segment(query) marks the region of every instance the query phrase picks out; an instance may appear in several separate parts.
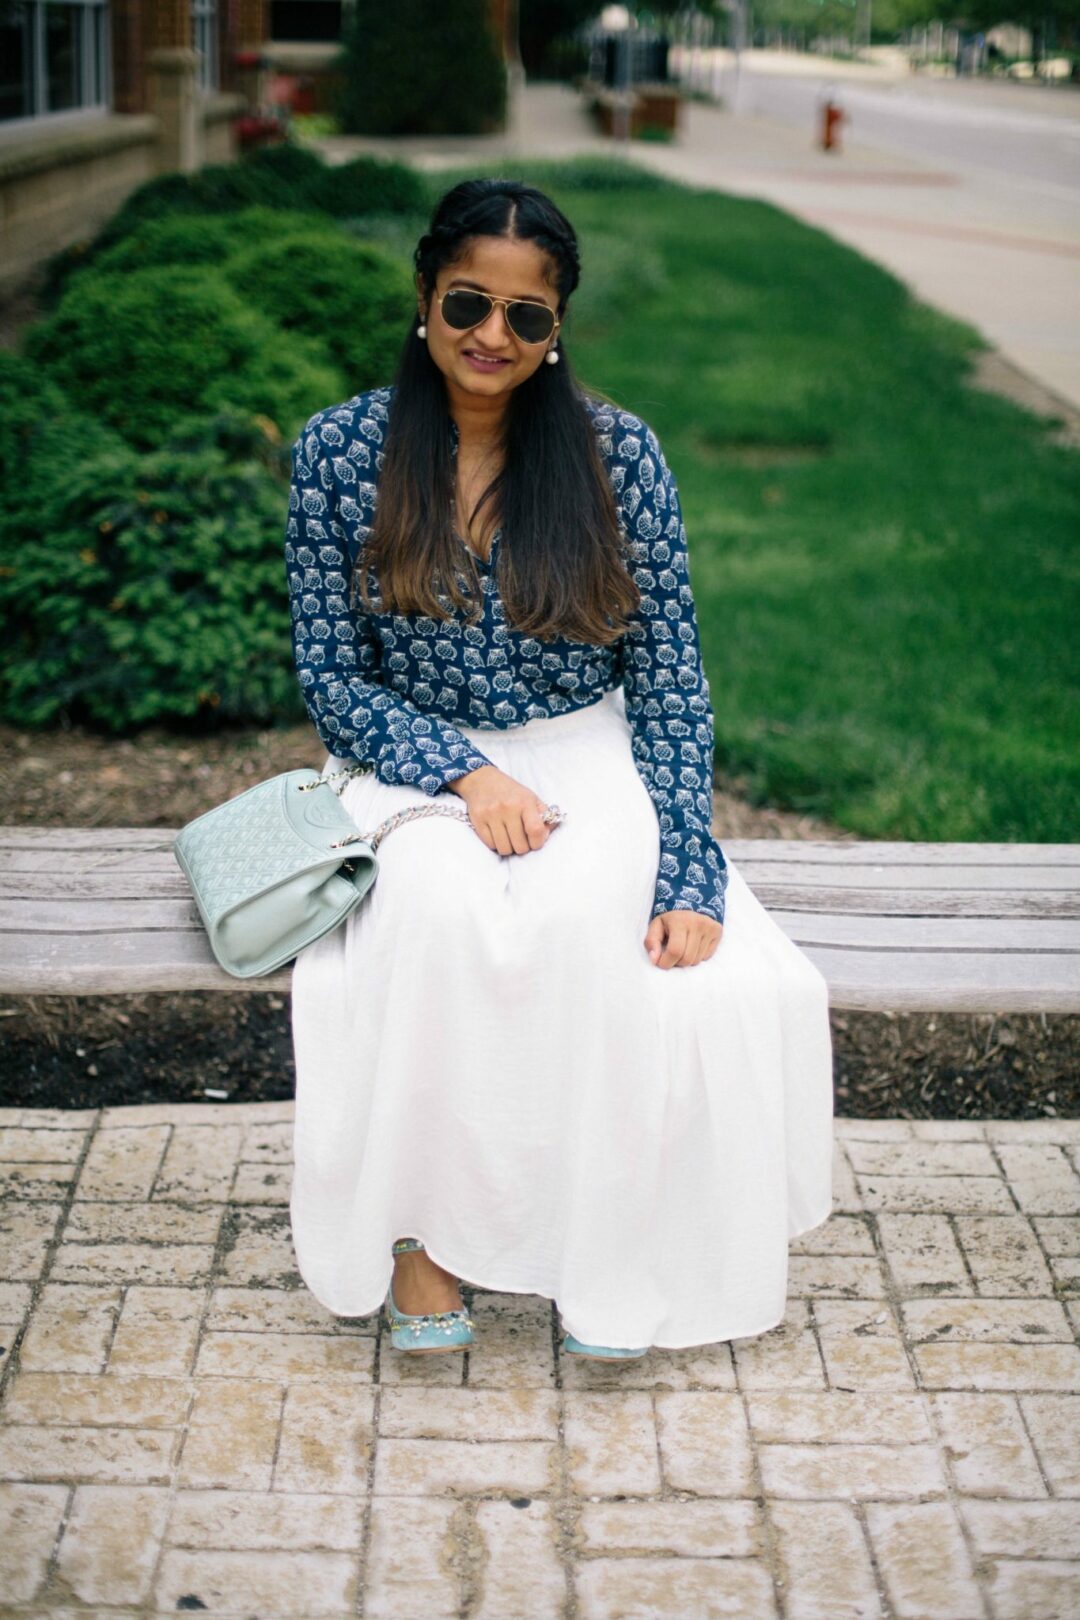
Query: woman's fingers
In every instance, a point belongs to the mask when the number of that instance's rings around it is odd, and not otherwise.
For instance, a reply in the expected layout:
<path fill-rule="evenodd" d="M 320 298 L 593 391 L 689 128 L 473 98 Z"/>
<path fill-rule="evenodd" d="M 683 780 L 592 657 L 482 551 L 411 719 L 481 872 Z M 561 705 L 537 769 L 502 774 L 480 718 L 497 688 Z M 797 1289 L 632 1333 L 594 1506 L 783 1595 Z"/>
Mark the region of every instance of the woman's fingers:
<path fill-rule="evenodd" d="M 492 834 L 492 842 L 489 846 L 501 855 L 526 854 L 542 846 L 550 835 L 551 827 L 543 822 L 541 812 L 527 809 L 523 812 L 511 812 L 499 817 L 493 816 L 489 824 Z"/>
<path fill-rule="evenodd" d="M 666 960 L 669 966 L 683 966 L 689 943 L 690 930 L 684 916 L 675 912 L 673 922 L 669 928 L 667 945 L 664 955 L 661 959 L 661 966 Z"/>
<path fill-rule="evenodd" d="M 686 911 L 670 911 L 653 918 L 645 937 L 646 948 L 655 965 L 663 969 L 693 966 L 713 955 L 722 935 L 722 926 L 703 914 Z"/>
<path fill-rule="evenodd" d="M 543 830 L 538 813 L 526 806 L 522 811 L 511 815 L 506 823 L 514 854 L 527 854 L 536 846 L 534 842 L 534 834 L 530 829 L 539 826 Z"/>
<path fill-rule="evenodd" d="M 460 779 L 459 794 L 465 799 L 472 824 L 489 848 L 500 855 L 525 854 L 545 844 L 552 828 L 542 819 L 547 806 L 529 789 L 515 779 L 493 767 L 482 767 Z"/>
<path fill-rule="evenodd" d="M 497 854 L 505 856 L 515 853 L 508 823 L 503 815 L 492 819 L 492 826 Z"/>

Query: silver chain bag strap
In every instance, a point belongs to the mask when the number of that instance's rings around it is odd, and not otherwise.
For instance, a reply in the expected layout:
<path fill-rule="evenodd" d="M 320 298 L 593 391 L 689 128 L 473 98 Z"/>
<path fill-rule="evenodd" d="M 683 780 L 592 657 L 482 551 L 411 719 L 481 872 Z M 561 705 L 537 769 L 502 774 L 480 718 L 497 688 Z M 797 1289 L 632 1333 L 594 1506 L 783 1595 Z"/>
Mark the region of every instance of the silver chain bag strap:
<path fill-rule="evenodd" d="M 432 802 L 409 807 L 392 815 L 367 834 L 358 830 L 332 784 L 373 770 L 371 765 L 356 765 L 325 775 L 308 768 L 285 772 L 256 785 L 188 823 L 177 835 L 172 850 L 190 885 L 215 958 L 224 970 L 239 979 L 267 975 L 293 959 L 302 948 L 341 924 L 355 910 L 375 881 L 378 865 L 375 852 L 385 835 L 404 822 L 430 815 L 449 815 L 472 826 L 465 806 Z M 554 804 L 542 814 L 543 822 L 558 826 L 566 817 Z"/>

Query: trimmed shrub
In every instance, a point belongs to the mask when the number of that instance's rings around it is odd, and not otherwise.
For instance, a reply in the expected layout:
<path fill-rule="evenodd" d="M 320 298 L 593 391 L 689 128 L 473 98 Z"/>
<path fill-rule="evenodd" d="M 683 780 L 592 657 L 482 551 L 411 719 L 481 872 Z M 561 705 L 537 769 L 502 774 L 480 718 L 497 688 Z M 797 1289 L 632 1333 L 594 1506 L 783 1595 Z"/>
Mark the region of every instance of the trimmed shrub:
<path fill-rule="evenodd" d="M 662 191 L 671 187 L 671 182 L 663 176 L 619 157 L 585 155 L 565 160 L 497 160 L 485 166 L 486 174 L 522 179 L 547 191 L 556 199 L 560 193 L 585 192 Z M 443 190 L 475 170 L 453 170 L 441 171 L 429 177 Z"/>
<path fill-rule="evenodd" d="M 43 472 L 49 480 L 63 476 L 74 445 L 81 459 L 91 459 L 122 444 L 118 436 L 92 415 L 81 414 L 43 370 L 22 357 L 0 350 L 0 485 L 5 493 L 0 512 L 32 514 L 41 494 Z"/>
<path fill-rule="evenodd" d="M 343 218 L 382 214 L 425 214 L 430 211 L 428 189 L 422 177 L 415 171 L 397 163 L 362 156 L 340 165 L 324 167 L 313 198 L 317 205 L 336 217 Z"/>
<path fill-rule="evenodd" d="M 374 214 L 424 212 L 428 205 L 424 180 L 414 170 L 390 160 L 364 155 L 341 164 L 329 165 L 316 151 L 292 143 L 258 149 L 243 161 L 272 173 L 281 185 L 282 206 L 322 210 L 336 217 L 353 217 Z"/>
<path fill-rule="evenodd" d="M 132 193 L 92 240 L 74 244 L 53 256 L 45 265 L 39 297 L 44 309 L 55 308 L 75 274 L 96 263 L 105 252 L 152 222 L 170 220 L 183 215 L 236 217 L 241 210 L 265 209 L 328 213 L 336 217 L 355 217 L 370 214 L 424 212 L 429 204 L 423 179 L 405 166 L 367 156 L 332 168 L 316 153 L 290 143 L 279 147 L 257 149 L 236 163 L 211 166 L 191 174 L 169 173 L 147 182 Z"/>
<path fill-rule="evenodd" d="M 299 187 L 266 165 L 244 160 L 233 163 L 212 165 L 184 175 L 170 173 L 147 182 L 131 194 L 103 228 L 114 241 L 136 228 L 145 220 L 179 212 L 196 213 L 230 213 L 242 208 L 261 204 L 270 207 L 294 207 Z"/>
<path fill-rule="evenodd" d="M 230 215 L 191 215 L 184 213 L 148 220 L 135 231 L 101 252 L 94 261 L 93 273 L 123 272 L 165 265 L 219 265 L 232 256 L 248 248 L 313 231 L 327 232 L 328 224 L 325 214 L 271 209 L 261 205 Z"/>
<path fill-rule="evenodd" d="M 488 0 L 454 0 L 453 4 L 432 7 L 428 0 L 400 0 L 388 7 L 354 7 L 342 29 L 342 76 L 337 109 L 344 130 L 356 134 L 483 134 L 502 128 L 505 115 L 507 75 L 493 30 Z"/>
<path fill-rule="evenodd" d="M 238 294 L 287 331 L 300 333 L 322 343 L 331 359 L 343 369 L 349 393 L 379 385 L 393 374 L 416 300 L 411 277 L 401 264 L 379 248 L 345 237 L 339 229 L 296 235 L 248 249 L 227 261 L 223 272 Z"/>
<path fill-rule="evenodd" d="M 62 477 L 45 484 L 33 524 L 9 510 L 0 510 L 0 606 L 8 650 L 0 680 L 0 712 L 7 721 L 32 728 L 62 721 L 118 732 L 161 720 L 199 724 L 303 717 L 291 656 L 290 623 L 281 547 L 287 503 L 287 451 L 270 430 L 236 413 L 222 413 L 144 457 L 122 444 L 92 458 L 69 458 Z"/>
<path fill-rule="evenodd" d="M 343 376 L 326 360 L 324 347 L 298 333 L 285 333 L 241 299 L 217 270 L 203 266 L 164 266 L 118 275 L 85 275 L 76 279 L 54 314 L 27 333 L 27 356 L 46 365 L 59 385 L 140 449 L 156 448 L 182 419 L 228 405 L 269 417 L 285 435 L 294 435 L 320 403 L 343 396 Z"/>
<path fill-rule="evenodd" d="M 271 174 L 283 188 L 300 197 L 306 189 L 317 186 L 327 166 L 320 153 L 293 140 L 289 140 L 278 144 L 259 147 L 243 156 L 240 161 L 258 171 Z"/>

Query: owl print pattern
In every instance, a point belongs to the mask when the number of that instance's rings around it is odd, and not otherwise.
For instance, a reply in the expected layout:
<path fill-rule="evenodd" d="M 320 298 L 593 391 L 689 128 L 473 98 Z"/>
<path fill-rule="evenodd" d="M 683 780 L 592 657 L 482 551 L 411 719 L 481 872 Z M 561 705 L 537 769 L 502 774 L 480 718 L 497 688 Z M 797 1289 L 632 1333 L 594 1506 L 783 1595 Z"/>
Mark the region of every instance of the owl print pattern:
<path fill-rule="evenodd" d="M 657 811 L 661 852 L 652 915 L 685 908 L 723 922 L 728 870 L 721 848 L 711 833 L 714 718 L 703 664 L 677 487 L 655 434 L 638 416 L 583 395 L 629 545 L 631 571 L 642 599 L 626 633 L 608 647 L 522 635 L 508 621 L 497 583 L 497 530 L 487 562 L 478 558 L 483 615 L 470 625 L 443 595 L 450 620 L 381 611 L 376 573 L 367 571 L 372 610 L 350 603 L 348 584 L 373 521 L 394 390 L 387 385 L 313 414 L 292 447 L 292 473 L 285 547 L 296 669 L 310 716 L 328 753 L 369 764 L 383 781 L 413 785 L 432 797 L 460 777 L 491 762 L 456 726 L 493 731 L 587 706 L 622 684 L 635 764 Z M 455 456 L 459 430 L 451 423 Z"/>

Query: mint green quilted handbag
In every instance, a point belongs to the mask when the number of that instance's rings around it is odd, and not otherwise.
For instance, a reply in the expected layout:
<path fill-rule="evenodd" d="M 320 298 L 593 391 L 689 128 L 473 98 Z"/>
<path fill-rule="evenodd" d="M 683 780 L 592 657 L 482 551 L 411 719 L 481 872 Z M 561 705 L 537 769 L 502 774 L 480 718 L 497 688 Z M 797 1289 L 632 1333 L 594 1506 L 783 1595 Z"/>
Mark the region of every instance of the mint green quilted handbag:
<path fill-rule="evenodd" d="M 338 779 L 359 774 L 370 767 L 358 766 L 323 776 L 308 767 L 285 772 L 256 785 L 188 823 L 176 837 L 172 851 L 189 882 L 215 958 L 228 973 L 241 979 L 269 974 L 295 957 L 298 951 L 344 921 L 361 902 L 377 876 L 376 848 L 382 837 L 401 820 L 436 812 L 469 821 L 466 807 L 433 803 L 401 811 L 368 835 L 358 830 L 331 784 Z"/>
<path fill-rule="evenodd" d="M 343 922 L 360 903 L 377 878 L 376 850 L 384 835 L 402 822 L 436 814 L 449 815 L 472 826 L 465 806 L 431 802 L 397 811 L 367 835 L 358 830 L 331 784 L 373 768 L 359 764 L 324 776 L 307 767 L 282 773 L 251 788 L 189 822 L 176 836 L 172 852 L 189 881 L 215 957 L 224 970 L 239 979 L 267 975 L 293 959 L 300 950 Z M 557 806 L 549 806 L 541 819 L 558 825 L 565 817 Z"/>

